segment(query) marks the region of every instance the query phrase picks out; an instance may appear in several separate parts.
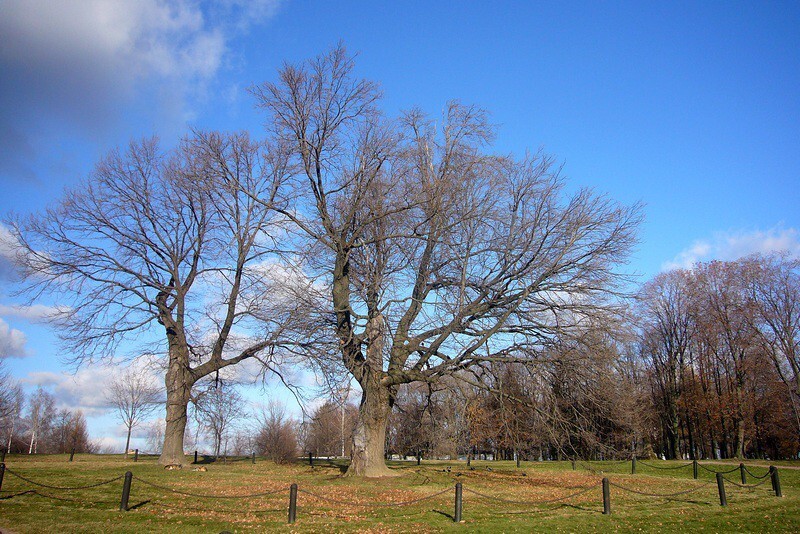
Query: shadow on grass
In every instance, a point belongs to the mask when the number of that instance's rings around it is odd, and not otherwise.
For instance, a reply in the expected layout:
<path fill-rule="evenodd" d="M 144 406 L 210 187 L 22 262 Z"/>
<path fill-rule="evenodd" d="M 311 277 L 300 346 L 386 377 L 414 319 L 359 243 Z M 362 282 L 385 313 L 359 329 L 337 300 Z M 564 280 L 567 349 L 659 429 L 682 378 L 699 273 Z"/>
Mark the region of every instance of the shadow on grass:
<path fill-rule="evenodd" d="M 431 512 L 439 514 L 447 518 L 451 521 L 454 521 L 455 519 L 453 515 L 446 512 L 440 510 L 432 509 Z"/>
<path fill-rule="evenodd" d="M 135 510 L 151 502 L 150 500 L 145 500 L 134 505 L 127 507 L 127 511 Z"/>

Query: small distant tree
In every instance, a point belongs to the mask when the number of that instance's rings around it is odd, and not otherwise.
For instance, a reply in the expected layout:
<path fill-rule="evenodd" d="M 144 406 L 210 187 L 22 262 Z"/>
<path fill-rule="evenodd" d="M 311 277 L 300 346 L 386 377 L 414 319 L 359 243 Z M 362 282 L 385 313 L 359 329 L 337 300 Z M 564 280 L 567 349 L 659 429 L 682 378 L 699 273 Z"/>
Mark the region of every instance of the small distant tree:
<path fill-rule="evenodd" d="M 161 452 L 164 439 L 164 433 L 165 423 L 164 419 L 160 418 L 159 419 L 149 422 L 146 427 L 146 442 L 149 450 L 155 454 L 160 454 Z"/>
<path fill-rule="evenodd" d="M 47 451 L 53 453 L 64 453 L 69 452 L 74 449 L 76 452 L 91 453 L 96 451 L 96 447 L 90 442 L 85 418 L 81 410 L 74 412 L 67 409 L 61 409 L 56 415 L 48 435 L 47 444 Z"/>
<path fill-rule="evenodd" d="M 198 421 L 212 439 L 214 455 L 219 456 L 221 451 L 228 452 L 223 447 L 236 420 L 244 416 L 244 400 L 234 386 L 218 384 L 210 388 L 198 395 L 196 404 Z"/>
<path fill-rule="evenodd" d="M 348 451 L 357 415 L 357 408 L 351 404 L 328 401 L 313 412 L 308 426 L 305 444 L 307 450 L 322 456 L 334 456 L 338 455 L 345 456 Z"/>
<path fill-rule="evenodd" d="M 25 395 L 18 381 L 13 379 L 5 368 L 4 362 L 0 359 L 0 384 L 4 384 L 0 391 L 0 430 L 3 440 L 1 446 L 10 454 L 12 445 L 15 433 L 18 428 L 23 406 L 25 401 Z"/>
<path fill-rule="evenodd" d="M 278 464 L 289 463 L 298 457 L 297 422 L 286 415 L 285 406 L 276 402 L 272 402 L 258 415 L 260 427 L 256 440 L 258 454 L 264 456 Z"/>
<path fill-rule="evenodd" d="M 43 436 L 46 436 L 52 425 L 56 414 L 55 403 L 55 399 L 51 394 L 39 387 L 35 393 L 29 398 L 29 409 L 27 419 L 29 430 L 29 441 L 28 454 L 33 454 L 39 452 L 39 444 Z"/>
<path fill-rule="evenodd" d="M 127 433 L 124 455 L 128 455 L 132 431 L 136 427 L 145 419 L 163 402 L 161 389 L 152 384 L 145 373 L 135 371 L 129 368 L 122 375 L 111 382 L 107 392 L 107 399 L 109 404 L 115 411 L 118 418 L 126 428 Z"/>

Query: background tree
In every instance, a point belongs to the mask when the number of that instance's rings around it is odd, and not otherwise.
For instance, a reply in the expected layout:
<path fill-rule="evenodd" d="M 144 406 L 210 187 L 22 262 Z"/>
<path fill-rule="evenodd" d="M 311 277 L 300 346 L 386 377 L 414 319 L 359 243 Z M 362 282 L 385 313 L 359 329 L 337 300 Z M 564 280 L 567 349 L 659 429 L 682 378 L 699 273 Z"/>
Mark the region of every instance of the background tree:
<path fill-rule="evenodd" d="M 69 302 L 69 311 L 59 315 L 60 334 L 76 363 L 111 356 L 124 340 L 140 354 L 147 349 L 166 355 L 166 425 L 160 463 L 181 465 L 188 404 L 194 384 L 202 378 L 248 358 L 260 358 L 267 367 L 276 365 L 279 353 L 273 350 L 282 330 L 288 328 L 298 303 L 285 297 L 285 284 L 273 284 L 260 268 L 274 258 L 275 240 L 282 232 L 282 224 L 276 220 L 274 206 L 282 204 L 281 189 L 286 177 L 286 161 L 281 152 L 251 140 L 246 134 L 195 133 L 170 152 L 163 152 L 154 139 L 131 144 L 126 151 L 114 151 L 98 164 L 90 179 L 45 213 L 12 223 L 12 231 L 20 244 L 19 259 L 27 275 L 27 293 L 34 299 L 45 293 Z"/>
<path fill-rule="evenodd" d="M 399 121 L 387 121 L 377 109 L 379 93 L 374 83 L 355 78 L 352 61 L 342 47 L 302 65 L 283 67 L 278 80 L 253 89 L 261 107 L 269 112 L 271 133 L 291 150 L 302 180 L 297 206 L 284 212 L 303 232 L 314 255 L 306 261 L 307 271 L 330 287 L 330 311 L 335 314 L 335 331 L 340 347 L 342 364 L 361 386 L 362 396 L 349 474 L 372 476 L 390 474 L 383 461 L 386 426 L 399 385 L 420 381 L 434 383 L 447 376 L 494 361 L 526 361 L 555 335 L 565 335 L 572 327 L 586 327 L 609 313 L 618 278 L 614 267 L 625 258 L 634 239 L 639 214 L 584 189 L 566 196 L 558 168 L 549 157 L 534 154 L 520 160 L 492 155 L 485 150 L 495 134 L 483 110 L 451 102 L 441 120 L 434 122 L 417 110 L 404 114 Z"/>
<path fill-rule="evenodd" d="M 127 457 L 130 447 L 131 431 L 150 415 L 161 405 L 163 406 L 162 389 L 153 385 L 146 373 L 128 368 L 125 372 L 112 380 L 108 387 L 107 400 L 126 429 L 126 441 L 124 453 Z"/>
<path fill-rule="evenodd" d="M 212 381 L 196 396 L 197 418 L 200 423 L 212 441 L 212 451 L 215 457 L 220 456 L 220 452 L 227 454 L 227 443 L 236 421 L 245 415 L 244 400 L 233 385 L 225 384 L 219 381 Z"/>
<path fill-rule="evenodd" d="M 298 444 L 297 422 L 286 415 L 285 406 L 273 401 L 257 415 L 260 428 L 256 437 L 256 444 L 258 455 L 264 456 L 278 464 L 288 463 L 297 459 L 299 451 Z"/>
<path fill-rule="evenodd" d="M 28 409 L 27 422 L 29 437 L 29 441 L 28 454 L 33 454 L 39 452 L 39 446 L 52 427 L 54 419 L 56 415 L 55 398 L 49 393 L 40 387 L 38 387 L 35 393 L 30 396 L 28 400 Z"/>
<path fill-rule="evenodd" d="M 352 404 L 328 401 L 317 408 L 311 413 L 304 443 L 305 450 L 320 456 L 346 456 L 350 451 L 350 443 L 357 413 L 357 409 Z"/>
<path fill-rule="evenodd" d="M 0 445 L 7 453 L 11 452 L 16 430 L 18 430 L 22 414 L 22 410 L 25 402 L 25 395 L 18 381 L 13 379 L 5 367 L 4 361 L 0 358 L 0 384 L 4 384 L 0 392 L 0 435 L 2 438 Z"/>

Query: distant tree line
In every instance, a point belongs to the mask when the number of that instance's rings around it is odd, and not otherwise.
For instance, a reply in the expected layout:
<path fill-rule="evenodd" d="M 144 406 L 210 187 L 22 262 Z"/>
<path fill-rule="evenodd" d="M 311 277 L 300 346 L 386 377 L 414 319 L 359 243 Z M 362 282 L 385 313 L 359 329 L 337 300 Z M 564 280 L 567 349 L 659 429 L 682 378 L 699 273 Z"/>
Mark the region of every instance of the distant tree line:
<path fill-rule="evenodd" d="M 2 449 L 9 453 L 43 454 L 75 452 L 97 452 L 97 447 L 90 440 L 84 415 L 80 410 L 74 411 L 66 408 L 58 409 L 53 395 L 40 387 L 27 396 L 19 384 L 14 381 L 0 368 L 0 382 L 4 391 L 0 394 L 0 435 Z"/>

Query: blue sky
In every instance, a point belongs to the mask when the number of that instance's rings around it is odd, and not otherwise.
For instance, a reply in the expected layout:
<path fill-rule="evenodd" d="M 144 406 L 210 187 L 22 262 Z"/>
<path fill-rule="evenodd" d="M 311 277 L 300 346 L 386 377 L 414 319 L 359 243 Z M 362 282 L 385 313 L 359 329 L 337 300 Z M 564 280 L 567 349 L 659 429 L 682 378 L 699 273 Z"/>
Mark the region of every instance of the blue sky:
<path fill-rule="evenodd" d="M 245 89 L 252 84 L 272 79 L 283 61 L 296 62 L 320 54 L 342 40 L 357 57 L 357 72 L 382 84 L 385 110 L 391 115 L 414 105 L 436 115 L 451 98 L 488 108 L 499 129 L 496 150 L 518 154 L 542 148 L 562 162 L 572 187 L 588 186 L 626 203 L 644 202 L 646 219 L 641 230 L 641 243 L 630 267 L 646 278 L 666 268 L 714 258 L 729 259 L 751 252 L 786 249 L 800 256 L 800 2 L 322 2 L 229 0 L 218 2 L 140 0 L 135 2 L 0 0 L 0 214 L 36 212 L 59 197 L 63 188 L 79 182 L 101 155 L 133 138 L 157 134 L 169 145 L 190 127 L 226 130 L 246 129 L 260 136 L 263 120 Z M 0 348 L 17 378 L 55 388 L 64 403 L 83 407 L 95 415 L 90 426 L 95 434 L 107 433 L 110 424 L 80 385 L 103 379 L 103 371 L 82 370 L 77 376 L 63 374 L 53 332 L 32 320 L 37 310 L 14 308 L 0 230 Z"/>

